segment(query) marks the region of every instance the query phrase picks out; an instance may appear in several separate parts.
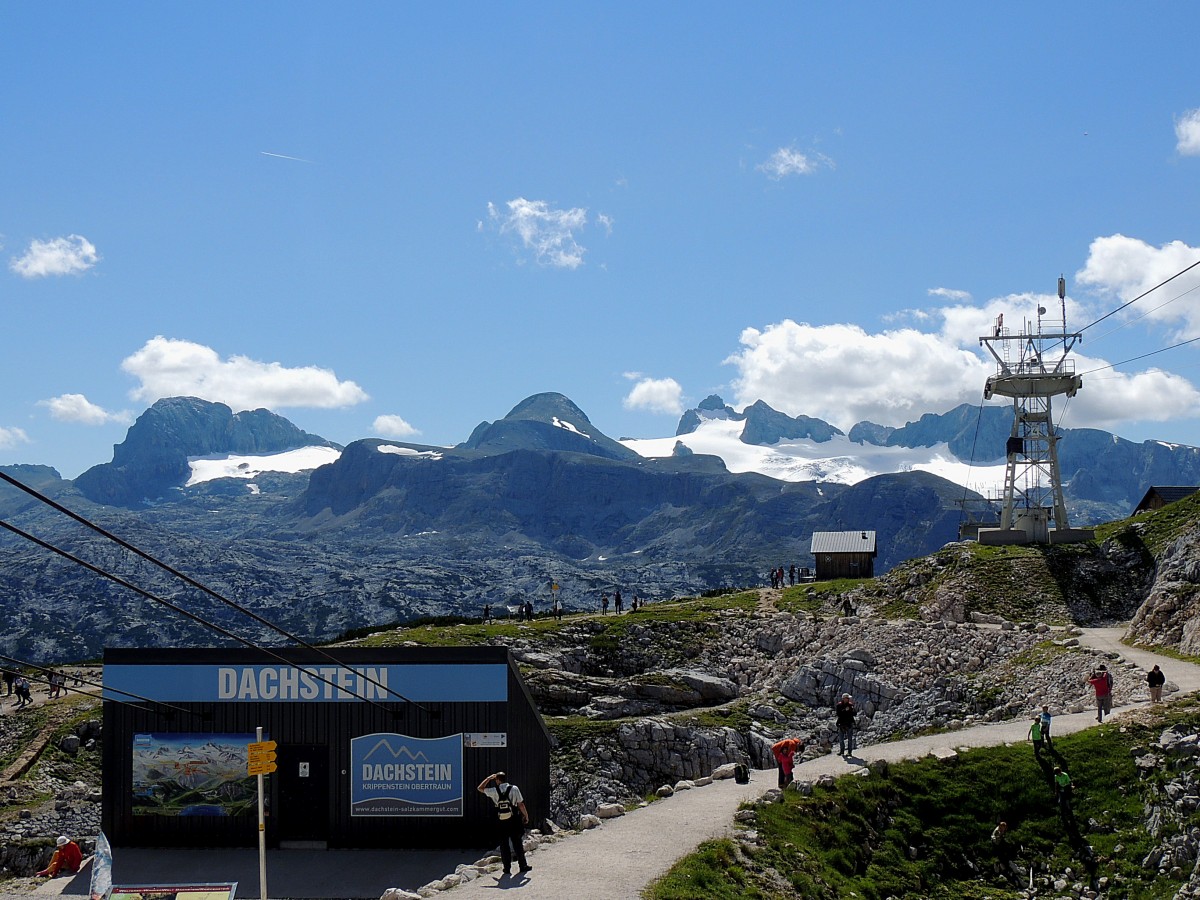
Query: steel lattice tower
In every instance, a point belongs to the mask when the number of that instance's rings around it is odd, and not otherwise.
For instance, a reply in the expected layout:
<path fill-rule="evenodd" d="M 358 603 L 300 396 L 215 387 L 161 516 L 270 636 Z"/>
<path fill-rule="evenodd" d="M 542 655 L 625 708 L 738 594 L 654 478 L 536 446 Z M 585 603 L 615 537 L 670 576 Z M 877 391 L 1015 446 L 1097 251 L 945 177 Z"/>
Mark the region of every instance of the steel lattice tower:
<path fill-rule="evenodd" d="M 1082 335 L 1066 331 L 1065 282 L 1061 276 L 1057 285 L 1062 317 L 1057 321 L 1046 317 L 1047 309 L 1039 305 L 1036 324 L 1026 321 L 1017 334 L 1004 328 L 1002 313 L 997 319 L 992 334 L 979 338 L 997 362 L 997 372 L 986 380 L 983 398 L 1012 397 L 1014 420 L 1006 446 L 1007 465 L 999 528 L 980 528 L 979 542 L 989 544 L 1066 543 L 1090 540 L 1094 533 L 1089 529 L 1071 529 L 1068 519 L 1057 450 L 1059 438 L 1053 422 L 1052 399 L 1057 396 L 1073 397 L 1082 385 L 1082 377 L 1076 374 L 1069 354 Z"/>

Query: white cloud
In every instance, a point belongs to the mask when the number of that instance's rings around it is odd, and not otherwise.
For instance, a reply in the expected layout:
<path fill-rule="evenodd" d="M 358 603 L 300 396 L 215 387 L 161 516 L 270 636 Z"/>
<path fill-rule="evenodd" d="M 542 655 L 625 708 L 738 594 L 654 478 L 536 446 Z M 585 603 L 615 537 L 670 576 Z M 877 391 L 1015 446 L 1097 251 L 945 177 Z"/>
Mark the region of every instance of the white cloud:
<path fill-rule="evenodd" d="M 1113 431 L 1130 422 L 1164 422 L 1197 415 L 1200 411 L 1200 391 L 1186 379 L 1181 376 L 1153 368 L 1140 372 L 1125 374 L 1107 368 L 1108 362 L 1075 355 L 1076 372 L 1083 374 L 1083 388 L 1066 404 L 1060 405 L 1060 423 L 1068 427 L 1090 427 Z"/>
<path fill-rule="evenodd" d="M 1177 141 L 1176 149 L 1179 154 L 1187 156 L 1200 155 L 1200 108 L 1187 110 L 1176 122 L 1175 129 Z"/>
<path fill-rule="evenodd" d="M 60 237 L 45 241 L 33 240 L 24 256 L 13 258 L 9 268 L 19 276 L 29 279 L 40 277 L 79 274 L 93 267 L 100 258 L 94 245 L 84 237 L 73 234 L 66 237 Z"/>
<path fill-rule="evenodd" d="M 417 435 L 421 432 L 398 415 L 379 415 L 373 422 L 372 428 L 376 433 L 385 437 L 398 439 Z"/>
<path fill-rule="evenodd" d="M 1117 234 L 1095 239 L 1090 246 L 1087 262 L 1074 276 L 1078 284 L 1094 286 L 1101 294 L 1115 296 L 1124 301 L 1129 301 L 1200 260 L 1200 248 L 1192 247 L 1180 241 L 1174 241 L 1157 248 L 1141 240 Z M 1175 329 L 1181 338 L 1191 338 L 1200 335 L 1200 283 L 1200 266 L 1183 275 L 1129 308 L 1126 317 L 1139 316 Z"/>
<path fill-rule="evenodd" d="M 783 147 L 778 149 L 764 162 L 756 168 L 773 180 L 780 180 L 791 175 L 810 175 L 822 168 L 833 168 L 832 160 L 821 154 L 806 154 L 791 147 Z"/>
<path fill-rule="evenodd" d="M 289 368 L 276 362 L 266 363 L 238 355 L 223 359 L 211 348 L 196 343 L 157 336 L 121 363 L 121 369 L 139 379 L 140 385 L 129 394 L 133 399 L 149 402 L 172 396 L 192 396 L 227 404 L 236 411 L 263 407 L 275 410 L 291 407 L 337 408 L 354 405 L 370 398 L 354 381 L 340 381 L 332 371 L 312 366 Z"/>
<path fill-rule="evenodd" d="M 944 336 L 907 328 L 870 335 L 857 325 L 843 324 L 815 326 L 787 320 L 762 330 L 747 327 L 740 336 L 743 349 L 726 360 L 740 371 L 733 383 L 740 406 L 760 399 L 784 413 L 816 416 L 845 429 L 864 419 L 883 424 L 901 424 L 930 410 L 943 411 L 965 401 L 979 401 L 985 379 L 992 369 L 975 353 L 962 349 Z M 982 331 L 974 328 L 976 341 Z"/>
<path fill-rule="evenodd" d="M 61 421 L 97 426 L 112 422 L 126 424 L 132 423 L 133 417 L 129 411 L 110 412 L 91 402 L 83 394 L 64 394 L 47 400 L 38 401 L 38 405 L 47 407 L 52 418 Z"/>
<path fill-rule="evenodd" d="M 559 268 L 575 269 L 583 264 L 585 248 L 578 243 L 577 236 L 585 227 L 587 220 L 587 208 L 553 209 L 547 201 L 537 201 L 517 198 L 506 203 L 507 212 L 502 211 L 489 201 L 488 216 L 501 234 L 514 234 L 519 238 L 524 249 L 532 252 L 535 260 L 541 265 Z"/>
<path fill-rule="evenodd" d="M 646 377 L 637 382 L 623 401 L 624 408 L 635 410 L 643 410 L 655 413 L 678 415 L 683 412 L 682 389 L 678 382 L 671 378 L 655 379 Z"/>
<path fill-rule="evenodd" d="M 14 447 L 19 444 L 28 443 L 29 439 L 27 435 L 21 428 L 15 427 L 0 427 L 0 448 L 6 449 Z"/>
<path fill-rule="evenodd" d="M 971 294 L 966 291 L 941 287 L 928 289 L 929 296 L 941 297 L 949 300 L 963 302 L 971 300 Z"/>

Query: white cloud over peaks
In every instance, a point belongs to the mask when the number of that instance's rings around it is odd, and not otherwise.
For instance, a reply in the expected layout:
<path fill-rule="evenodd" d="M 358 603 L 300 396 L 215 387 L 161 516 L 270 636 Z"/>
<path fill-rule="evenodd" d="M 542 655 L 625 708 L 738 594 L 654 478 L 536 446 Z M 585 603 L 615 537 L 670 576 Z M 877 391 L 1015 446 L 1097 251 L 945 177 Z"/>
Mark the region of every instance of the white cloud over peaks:
<path fill-rule="evenodd" d="M 29 279 L 50 276 L 79 274 L 93 267 L 100 258 L 94 245 L 84 237 L 73 234 L 66 237 L 55 238 L 47 241 L 32 240 L 24 256 L 12 258 L 9 269 L 20 276 Z"/>
<path fill-rule="evenodd" d="M 1129 301 L 1200 260 L 1200 248 L 1192 247 L 1178 240 L 1156 247 L 1138 239 L 1117 234 L 1095 239 L 1090 246 L 1087 262 L 1075 275 L 1077 283 L 1094 287 L 1104 294 L 1114 295 L 1124 301 Z M 1176 328 L 1182 337 L 1191 338 L 1200 334 L 1200 271 L 1198 266 L 1131 306 L 1124 316 L 1144 316 L 1152 321 Z"/>
<path fill-rule="evenodd" d="M 558 268 L 574 269 L 582 265 L 586 250 L 576 239 L 587 223 L 587 208 L 555 209 L 546 201 L 517 198 L 506 203 L 504 211 L 489 202 L 488 207 L 489 219 L 501 234 L 512 234 L 518 237 L 524 249 L 531 252 L 540 265 Z M 602 215 L 598 219 L 604 227 L 611 228 L 611 219 Z"/>
<path fill-rule="evenodd" d="M 110 412 L 91 402 L 83 394 L 64 394 L 47 400 L 38 401 L 38 405 L 47 407 L 52 418 L 61 421 L 97 426 L 112 422 L 126 424 L 133 422 L 133 416 L 129 411 Z"/>
<path fill-rule="evenodd" d="M 1176 122 L 1175 129 L 1177 141 L 1176 149 L 1179 154 L 1187 156 L 1200 155 L 1200 108 L 1187 110 Z"/>
<path fill-rule="evenodd" d="M 385 437 L 394 438 L 404 438 L 420 434 L 420 431 L 398 415 L 388 415 L 379 415 L 374 421 L 372 427 L 375 432 Z"/>
<path fill-rule="evenodd" d="M 1076 372 L 1083 374 L 1083 388 L 1067 404 L 1059 400 L 1056 408 L 1061 416 L 1060 423 L 1067 427 L 1090 427 L 1113 431 L 1129 422 L 1162 422 L 1200 415 L 1200 391 L 1184 377 L 1153 368 L 1128 374 L 1108 369 L 1106 361 L 1083 357 L 1075 354 Z"/>
<path fill-rule="evenodd" d="M 976 353 L 962 348 L 958 339 L 908 328 L 870 334 L 858 326 L 847 324 L 816 326 L 786 320 L 762 330 L 746 328 L 740 338 L 743 349 L 726 360 L 740 372 L 733 382 L 739 407 L 759 399 L 790 415 L 804 414 L 821 418 L 845 429 L 864 419 L 887 425 L 900 425 L 930 410 L 944 411 L 963 402 L 978 402 L 985 379 L 993 368 Z M 988 317 L 984 310 L 973 311 L 982 326 Z M 973 343 L 977 344 L 980 327 L 972 327 Z"/>
<path fill-rule="evenodd" d="M 679 415 L 683 412 L 682 387 L 672 378 L 655 379 L 644 377 L 637 382 L 623 401 L 624 408 L 635 410 L 643 410 L 655 413 Z"/>
<path fill-rule="evenodd" d="M 780 147 L 765 161 L 756 168 L 773 180 L 780 180 L 791 175 L 810 175 L 822 168 L 833 168 L 833 161 L 822 154 L 806 154 L 797 150 L 793 147 Z"/>
<path fill-rule="evenodd" d="M 0 448 L 5 449 L 14 447 L 19 444 L 28 443 L 29 439 L 27 435 L 22 429 L 15 427 L 0 427 Z"/>
<path fill-rule="evenodd" d="M 130 394 L 133 399 L 149 402 L 165 397 L 190 396 L 227 404 L 236 411 L 263 407 L 275 410 L 291 407 L 337 408 L 354 405 L 370 398 L 354 381 L 340 381 L 332 371 L 312 366 L 289 368 L 276 362 L 266 363 L 237 355 L 222 360 L 214 349 L 196 343 L 157 336 L 121 362 L 121 368 L 141 382 Z"/>

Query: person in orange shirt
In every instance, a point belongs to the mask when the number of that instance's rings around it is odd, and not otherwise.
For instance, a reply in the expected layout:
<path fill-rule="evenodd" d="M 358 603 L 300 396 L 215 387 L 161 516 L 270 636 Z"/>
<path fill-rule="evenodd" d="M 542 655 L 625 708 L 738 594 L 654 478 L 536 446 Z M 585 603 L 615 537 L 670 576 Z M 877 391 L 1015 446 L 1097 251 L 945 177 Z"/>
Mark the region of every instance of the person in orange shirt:
<path fill-rule="evenodd" d="M 776 759 L 779 767 L 779 788 L 782 789 L 792 782 L 793 778 L 794 762 L 795 755 L 803 751 L 804 745 L 803 741 L 793 738 L 785 738 L 772 745 L 772 752 Z"/>
<path fill-rule="evenodd" d="M 66 874 L 74 874 L 78 872 L 82 864 L 82 853 L 80 847 L 66 836 L 58 836 L 56 843 L 57 847 L 47 868 L 37 872 L 37 876 L 46 877 L 54 877 L 61 873 Z"/>

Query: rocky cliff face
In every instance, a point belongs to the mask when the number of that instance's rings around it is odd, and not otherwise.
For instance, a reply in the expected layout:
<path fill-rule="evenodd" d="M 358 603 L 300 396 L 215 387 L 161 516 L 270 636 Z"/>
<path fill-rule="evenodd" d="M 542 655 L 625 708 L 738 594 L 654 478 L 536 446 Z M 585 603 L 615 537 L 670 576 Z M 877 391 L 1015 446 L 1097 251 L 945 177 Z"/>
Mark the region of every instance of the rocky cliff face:
<path fill-rule="evenodd" d="M 92 467 L 75 479 L 75 486 L 86 498 L 98 503 L 127 506 L 156 499 L 187 482 L 190 472 L 188 457 L 216 454 L 266 454 L 310 446 L 335 446 L 321 438 L 302 431 L 286 419 L 264 409 L 234 413 L 228 406 L 195 398 L 178 397 L 159 400 L 138 418 L 128 431 L 125 441 L 115 446 L 113 462 Z"/>

